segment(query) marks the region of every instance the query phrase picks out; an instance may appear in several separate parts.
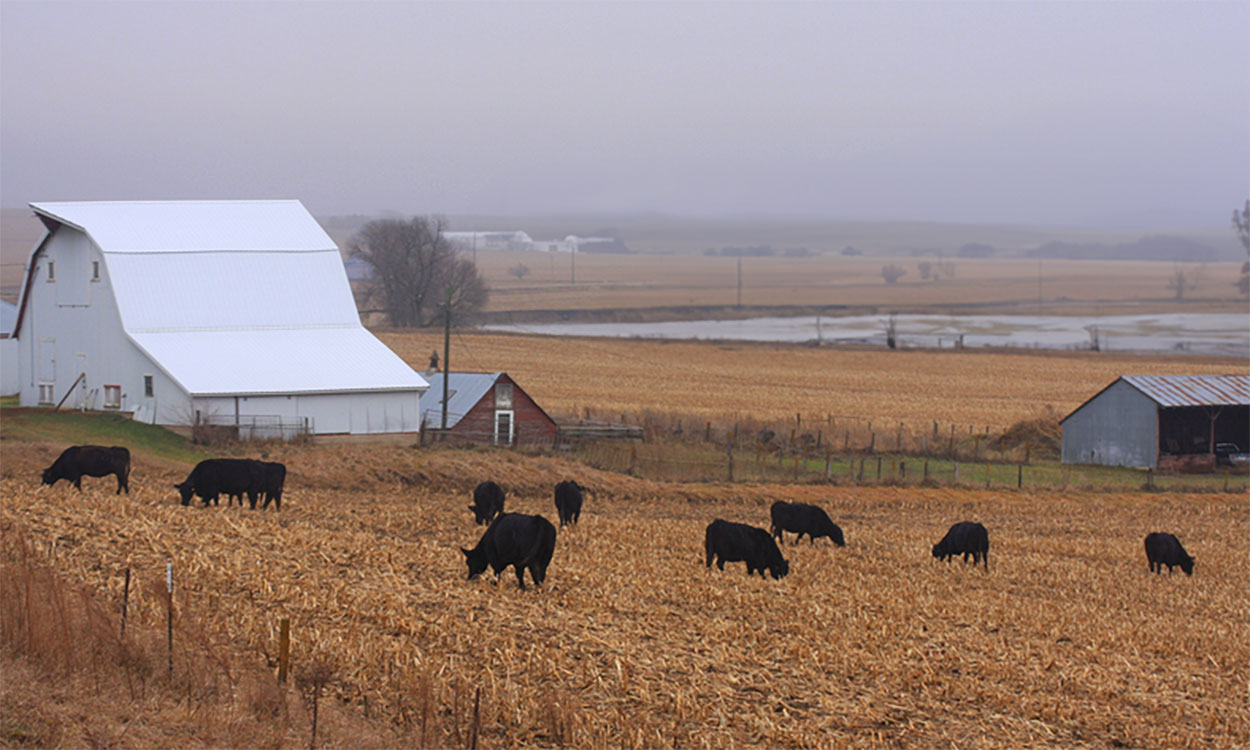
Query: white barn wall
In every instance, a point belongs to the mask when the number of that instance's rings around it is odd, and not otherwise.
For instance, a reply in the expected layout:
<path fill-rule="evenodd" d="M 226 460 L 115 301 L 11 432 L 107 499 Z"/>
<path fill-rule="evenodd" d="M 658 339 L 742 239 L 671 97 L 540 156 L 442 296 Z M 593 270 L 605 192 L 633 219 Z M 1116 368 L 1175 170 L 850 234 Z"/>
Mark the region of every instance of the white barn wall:
<path fill-rule="evenodd" d="M 54 403 L 64 397 L 85 362 L 86 386 L 79 385 L 66 401 L 63 408 L 103 408 L 103 385 L 120 385 L 123 396 L 121 412 L 153 407 L 161 399 L 173 404 L 180 389 L 132 343 L 123 331 L 104 256 L 82 232 L 65 227 L 56 232 L 39 252 L 19 334 L 19 402 L 24 406 L 37 406 L 40 382 L 54 382 Z M 154 398 L 144 398 L 143 375 L 154 375 Z M 91 280 L 91 262 L 100 262 L 100 280 Z M 55 280 L 48 281 L 48 260 L 54 262 Z"/>
<path fill-rule="evenodd" d="M 193 414 L 196 409 L 205 417 L 210 415 L 216 423 L 233 423 L 237 408 L 238 422 L 246 424 L 251 417 L 277 417 L 287 423 L 302 423 L 306 418 L 316 434 L 371 434 L 419 431 L 420 391 L 409 392 L 330 394 L 306 394 L 245 396 L 201 397 L 194 399 Z"/>

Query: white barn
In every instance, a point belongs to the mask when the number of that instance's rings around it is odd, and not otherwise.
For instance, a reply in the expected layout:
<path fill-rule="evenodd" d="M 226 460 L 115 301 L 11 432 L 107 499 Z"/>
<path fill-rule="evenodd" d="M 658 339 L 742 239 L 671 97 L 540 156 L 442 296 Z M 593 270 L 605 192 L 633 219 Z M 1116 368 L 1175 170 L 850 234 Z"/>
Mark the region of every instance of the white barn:
<path fill-rule="evenodd" d="M 419 400 L 428 383 L 361 325 L 338 248 L 298 200 L 37 203 L 30 206 L 48 230 L 31 253 L 13 335 L 19 341 L 19 403 L 117 411 L 154 424 L 187 425 L 199 419 L 221 424 L 295 424 L 315 434 L 418 432 L 420 421 Z"/>

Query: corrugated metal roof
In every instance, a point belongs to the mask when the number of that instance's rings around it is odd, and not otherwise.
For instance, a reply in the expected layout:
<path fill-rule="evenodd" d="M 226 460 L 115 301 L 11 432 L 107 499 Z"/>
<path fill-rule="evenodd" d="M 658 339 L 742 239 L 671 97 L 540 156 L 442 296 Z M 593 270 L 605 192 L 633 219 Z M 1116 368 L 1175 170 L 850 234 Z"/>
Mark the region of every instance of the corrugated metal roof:
<path fill-rule="evenodd" d="M 31 207 L 42 217 L 84 230 L 104 253 L 156 253 L 222 251 L 249 252 L 298 252 L 336 250 L 334 243 L 298 200 L 266 200 L 262 201 L 164 201 L 31 203 Z"/>
<path fill-rule="evenodd" d="M 131 340 L 191 395 L 310 393 L 425 389 L 426 381 L 361 325 L 338 249 L 299 201 L 181 201 L 169 202 L 42 203 L 31 206 L 54 227 L 59 223 L 86 233 L 103 253 L 107 281 L 111 285 L 124 329 Z"/>
<path fill-rule="evenodd" d="M 448 386 L 447 428 L 453 428 L 466 413 L 473 408 L 490 389 L 503 373 L 451 373 Z M 441 429 L 442 419 L 443 373 L 436 373 L 429 377 L 429 390 L 421 397 L 421 423 L 424 428 Z"/>
<path fill-rule="evenodd" d="M 191 395 L 318 393 L 353 391 L 422 390 L 427 382 L 384 344 L 361 326 L 332 328 L 151 332 L 131 333 L 131 339 L 155 361 Z"/>
<path fill-rule="evenodd" d="M 1162 406 L 1169 407 L 1242 405 L 1250 405 L 1250 375 L 1124 375 L 1122 379 Z"/>
<path fill-rule="evenodd" d="M 0 299 L 0 334 L 8 335 L 12 333 L 16 322 L 18 309 L 16 305 Z"/>
<path fill-rule="evenodd" d="M 105 270 L 115 294 L 124 327 L 133 332 L 147 330 L 295 327 L 360 325 L 359 315 L 337 249 L 312 253 L 240 252 L 105 254 Z"/>

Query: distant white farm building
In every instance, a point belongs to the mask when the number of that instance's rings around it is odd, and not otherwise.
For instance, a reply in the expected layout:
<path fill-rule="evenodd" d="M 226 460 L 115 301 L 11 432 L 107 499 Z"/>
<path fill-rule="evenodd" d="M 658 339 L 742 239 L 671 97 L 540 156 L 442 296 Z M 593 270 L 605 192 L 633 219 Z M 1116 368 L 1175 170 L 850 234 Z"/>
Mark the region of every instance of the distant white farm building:
<path fill-rule="evenodd" d="M 48 230 L 31 253 L 13 334 L 19 345 L 19 393 L 22 406 L 49 405 L 116 411 L 146 422 L 171 425 L 190 424 L 198 419 L 230 424 L 296 424 L 316 434 L 418 432 L 424 379 L 361 325 L 337 246 L 298 201 L 39 202 L 30 206 Z"/>
<path fill-rule="evenodd" d="M 613 237 L 582 237 L 575 235 L 568 235 L 562 239 L 542 240 L 532 239 L 525 231 L 513 231 L 473 232 L 444 232 L 443 236 L 459 250 L 497 250 L 517 252 L 540 252 L 573 253 L 582 252 L 585 245 L 617 243 Z"/>

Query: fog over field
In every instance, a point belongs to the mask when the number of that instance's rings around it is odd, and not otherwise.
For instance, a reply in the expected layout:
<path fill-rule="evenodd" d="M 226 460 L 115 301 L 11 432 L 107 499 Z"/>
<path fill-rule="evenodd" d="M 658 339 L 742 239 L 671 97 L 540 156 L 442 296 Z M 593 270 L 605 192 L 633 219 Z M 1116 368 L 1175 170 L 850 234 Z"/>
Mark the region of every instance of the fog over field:
<path fill-rule="evenodd" d="M 603 214 L 717 217 L 817 217 L 843 220 L 1082 226 L 1148 231 L 1164 227 L 1228 228 L 1229 215 L 1250 193 L 1250 74 L 1245 45 L 1250 9 L 1245 3 L 698 3 L 45 3 L 8 1 L 0 5 L 0 206 L 12 209 L 32 201 L 218 198 L 299 198 L 317 216 L 378 213 L 518 216 Z"/>

